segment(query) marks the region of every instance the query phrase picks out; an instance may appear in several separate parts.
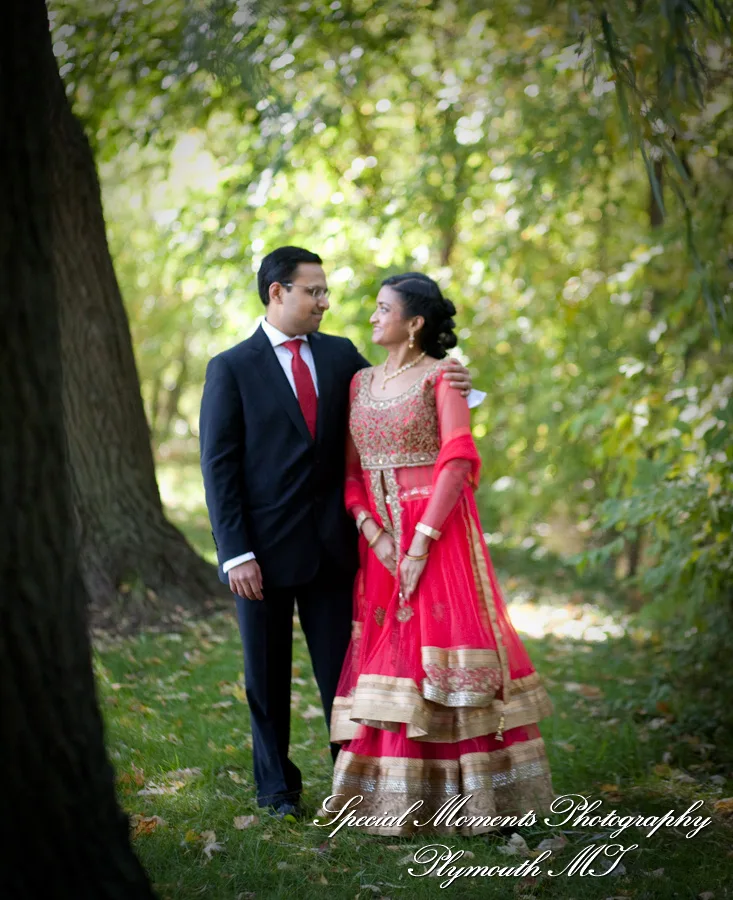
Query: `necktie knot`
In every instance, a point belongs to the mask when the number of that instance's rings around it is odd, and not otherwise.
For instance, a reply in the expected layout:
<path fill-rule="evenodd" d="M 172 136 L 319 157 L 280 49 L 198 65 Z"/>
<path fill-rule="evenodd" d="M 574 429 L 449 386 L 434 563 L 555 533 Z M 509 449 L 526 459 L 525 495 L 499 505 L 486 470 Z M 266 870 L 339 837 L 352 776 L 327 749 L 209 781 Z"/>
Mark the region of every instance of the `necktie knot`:
<path fill-rule="evenodd" d="M 290 351 L 293 357 L 300 357 L 301 346 L 303 342 L 299 339 L 295 339 L 284 342 L 284 346 Z"/>

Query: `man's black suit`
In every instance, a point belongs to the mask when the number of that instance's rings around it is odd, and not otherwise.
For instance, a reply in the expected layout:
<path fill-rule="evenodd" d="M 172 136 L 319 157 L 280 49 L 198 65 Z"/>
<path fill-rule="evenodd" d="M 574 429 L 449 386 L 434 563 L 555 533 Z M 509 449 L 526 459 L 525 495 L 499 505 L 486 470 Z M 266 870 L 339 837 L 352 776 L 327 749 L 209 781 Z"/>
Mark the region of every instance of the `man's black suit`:
<path fill-rule="evenodd" d="M 201 461 L 207 504 L 219 561 L 220 580 L 229 583 L 221 563 L 253 551 L 263 574 L 263 601 L 236 598 L 244 653 L 246 692 L 250 710 L 258 801 L 261 806 L 298 798 L 302 784 L 298 768 L 288 759 L 293 608 L 296 599 L 328 725 L 340 671 L 350 635 L 352 581 L 357 568 L 356 528 L 346 513 L 343 500 L 349 386 L 354 373 L 368 364 L 349 340 L 316 332 L 309 337 L 318 383 L 318 411 L 315 441 L 308 430 L 297 399 L 265 332 L 259 327 L 252 337 L 213 358 L 208 364 L 200 414 Z"/>

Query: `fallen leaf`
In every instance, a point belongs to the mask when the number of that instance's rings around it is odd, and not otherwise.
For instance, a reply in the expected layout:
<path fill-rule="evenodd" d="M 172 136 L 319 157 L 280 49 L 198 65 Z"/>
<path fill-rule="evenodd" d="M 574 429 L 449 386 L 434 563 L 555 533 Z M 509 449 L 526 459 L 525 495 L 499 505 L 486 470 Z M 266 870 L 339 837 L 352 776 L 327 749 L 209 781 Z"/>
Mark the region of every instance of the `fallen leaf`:
<path fill-rule="evenodd" d="M 541 853 L 547 850 L 561 850 L 567 845 L 568 841 L 564 835 L 558 835 L 554 837 L 542 840 L 539 845 L 535 848 L 535 852 Z"/>
<path fill-rule="evenodd" d="M 205 842 L 202 851 L 210 861 L 213 852 L 222 852 L 224 848 L 222 844 L 216 841 L 216 833 L 213 831 L 206 831 L 201 833 L 201 839 Z"/>
<path fill-rule="evenodd" d="M 688 774 L 683 772 L 679 772 L 674 775 L 673 780 L 686 784 L 692 784 L 696 783 L 696 779 Z"/>
<path fill-rule="evenodd" d="M 308 720 L 323 716 L 323 710 L 311 704 L 307 708 L 301 715 L 303 719 Z"/>
<path fill-rule="evenodd" d="M 497 847 L 498 852 L 506 856 L 523 855 L 528 856 L 535 855 L 528 846 L 524 838 L 519 833 L 513 833 L 506 844 Z"/>
<path fill-rule="evenodd" d="M 233 822 L 235 829 L 240 830 L 246 829 L 258 823 L 259 821 L 259 817 L 255 815 L 247 815 L 245 816 L 239 816 L 234 818 Z"/>
<path fill-rule="evenodd" d="M 566 690 L 572 693 L 578 693 L 585 697 L 594 698 L 598 698 L 603 696 L 603 692 L 599 686 L 584 684 L 573 682 L 565 682 L 564 686 Z"/>
<path fill-rule="evenodd" d="M 724 816 L 733 815 L 733 797 L 729 797 L 714 802 L 713 807 L 714 811 Z"/>
<path fill-rule="evenodd" d="M 284 870 L 292 868 L 291 864 L 285 861 L 279 861 L 277 864 L 277 869 L 280 870 Z"/>
<path fill-rule="evenodd" d="M 201 768 L 194 767 L 192 768 L 186 768 L 174 770 L 167 772 L 164 777 L 172 779 L 180 779 L 195 778 L 201 776 L 202 772 Z"/>
<path fill-rule="evenodd" d="M 156 815 L 148 817 L 136 814 L 131 817 L 132 835 L 134 839 L 143 834 L 151 833 L 158 828 L 166 825 L 166 821 Z"/>
<path fill-rule="evenodd" d="M 598 877 L 602 877 L 606 875 L 613 877 L 619 877 L 626 874 L 626 870 L 623 863 L 618 863 L 612 859 L 600 858 L 598 861 L 600 871 Z"/>
<path fill-rule="evenodd" d="M 567 742 L 555 741 L 554 744 L 565 752 L 569 753 L 573 753 L 575 750 L 575 746 Z"/>
<path fill-rule="evenodd" d="M 698 900 L 714 900 L 715 895 L 712 891 L 708 891 L 698 894 Z"/>

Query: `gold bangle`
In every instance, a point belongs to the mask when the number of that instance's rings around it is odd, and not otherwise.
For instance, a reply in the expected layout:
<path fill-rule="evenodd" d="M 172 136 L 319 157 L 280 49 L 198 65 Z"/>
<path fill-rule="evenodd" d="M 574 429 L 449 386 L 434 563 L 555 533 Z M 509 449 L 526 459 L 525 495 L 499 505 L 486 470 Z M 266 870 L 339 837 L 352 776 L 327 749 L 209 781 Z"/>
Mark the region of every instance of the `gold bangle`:
<path fill-rule="evenodd" d="M 437 541 L 441 536 L 443 534 L 439 531 L 421 522 L 418 522 L 415 527 L 415 530 L 420 532 L 425 535 Z"/>
<path fill-rule="evenodd" d="M 361 531 L 364 521 L 369 518 L 372 518 L 369 512 L 363 509 L 359 514 L 356 519 L 356 525 L 357 531 Z"/>
<path fill-rule="evenodd" d="M 371 548 L 373 547 L 384 532 L 384 528 L 380 527 L 372 539 L 368 543 L 368 547 Z"/>
<path fill-rule="evenodd" d="M 421 555 L 417 556 L 410 555 L 409 553 L 405 553 L 404 558 L 408 560 L 414 561 L 418 561 L 426 559 L 429 555 L 429 551 Z"/>

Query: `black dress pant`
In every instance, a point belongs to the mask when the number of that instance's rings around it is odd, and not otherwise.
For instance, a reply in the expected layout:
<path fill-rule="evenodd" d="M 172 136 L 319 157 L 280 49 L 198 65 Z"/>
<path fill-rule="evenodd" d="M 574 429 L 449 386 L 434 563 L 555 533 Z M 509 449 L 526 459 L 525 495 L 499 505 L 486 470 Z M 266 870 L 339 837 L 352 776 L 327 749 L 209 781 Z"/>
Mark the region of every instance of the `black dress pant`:
<path fill-rule="evenodd" d="M 331 563 L 322 562 L 316 576 L 310 582 L 286 588 L 263 586 L 263 600 L 249 600 L 235 596 L 244 654 L 245 689 L 250 711 L 254 772 L 259 807 L 276 804 L 283 800 L 297 802 L 302 788 L 301 772 L 289 758 L 293 615 L 296 599 L 301 626 L 305 636 L 322 702 L 327 726 L 330 730 L 331 710 L 350 636 L 352 613 L 352 590 L 354 575 Z M 334 761 L 340 745 L 331 744 Z"/>

